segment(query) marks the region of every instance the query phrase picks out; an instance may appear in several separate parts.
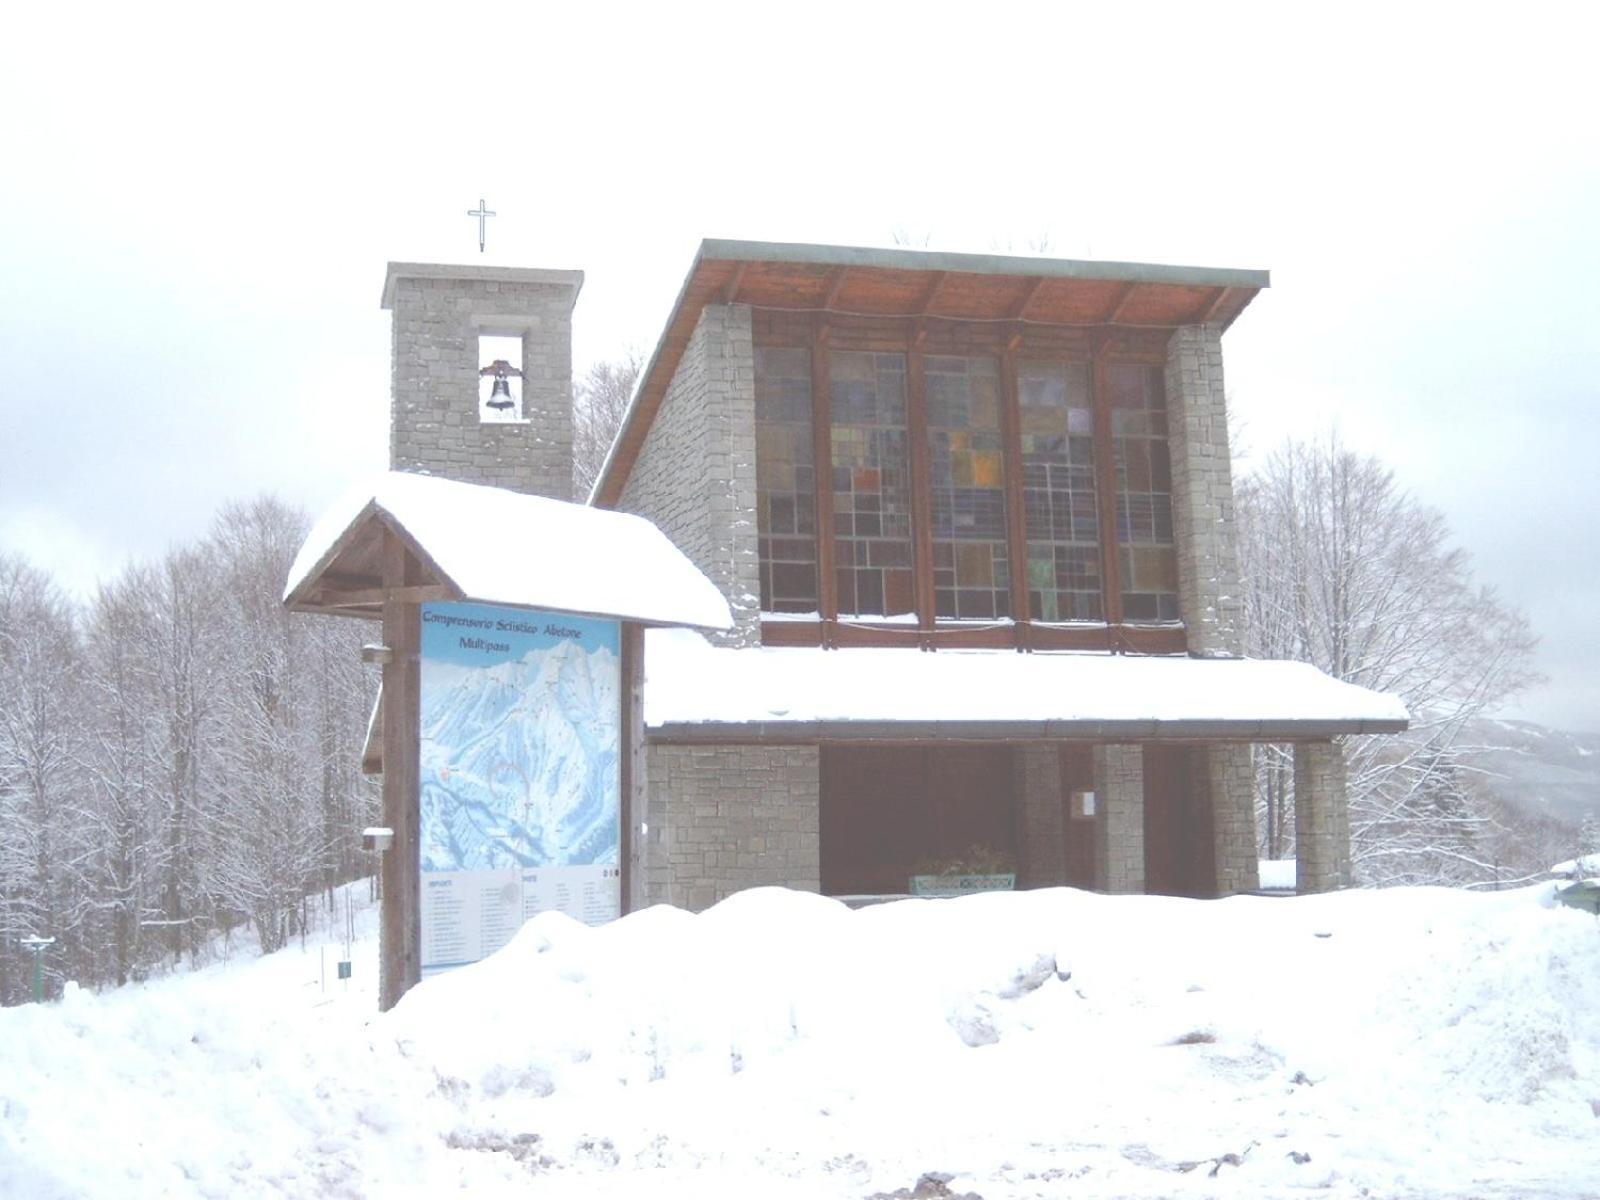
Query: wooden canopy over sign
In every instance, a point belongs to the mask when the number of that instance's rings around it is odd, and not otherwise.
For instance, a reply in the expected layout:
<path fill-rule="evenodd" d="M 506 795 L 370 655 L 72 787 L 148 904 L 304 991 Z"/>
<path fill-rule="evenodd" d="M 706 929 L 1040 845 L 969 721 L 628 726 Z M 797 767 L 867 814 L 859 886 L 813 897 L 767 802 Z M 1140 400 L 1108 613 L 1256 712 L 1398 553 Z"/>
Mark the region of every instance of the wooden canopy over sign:
<path fill-rule="evenodd" d="M 458 585 L 445 574 L 412 536 L 387 514 L 373 504 L 334 547 L 326 567 L 288 594 L 285 603 L 293 611 L 381 620 L 385 598 L 409 602 L 430 602 L 468 599 Z M 384 554 L 386 540 L 392 538 L 405 548 L 407 582 L 384 586 Z"/>
<path fill-rule="evenodd" d="M 1188 324 L 1217 323 L 1226 329 L 1270 279 L 1265 271 L 720 240 L 703 241 L 653 356 L 647 365 L 590 500 L 601 506 L 615 505 L 705 305 L 736 303 L 767 309 L 881 319 L 1010 323 L 1020 329 L 1030 326 L 1170 330 Z"/>
<path fill-rule="evenodd" d="M 733 624 L 726 601 L 713 583 L 655 526 L 641 517 L 415 473 L 390 472 L 335 504 L 319 519 L 291 569 L 283 600 L 292 611 L 379 618 L 386 604 L 462 600 L 552 610 L 639 623 L 721 629 Z"/>

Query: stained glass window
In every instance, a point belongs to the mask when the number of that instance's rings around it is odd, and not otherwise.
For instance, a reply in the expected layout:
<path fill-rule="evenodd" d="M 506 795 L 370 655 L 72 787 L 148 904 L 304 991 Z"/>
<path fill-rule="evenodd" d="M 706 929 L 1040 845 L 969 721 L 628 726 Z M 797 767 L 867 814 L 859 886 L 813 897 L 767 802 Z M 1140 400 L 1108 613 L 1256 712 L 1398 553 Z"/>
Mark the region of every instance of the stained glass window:
<path fill-rule="evenodd" d="M 1033 619 L 1043 621 L 1096 621 L 1104 619 L 1099 521 L 1088 363 L 1024 362 L 1018 366 L 1019 411 L 1027 540 L 1029 607 Z"/>
<path fill-rule="evenodd" d="M 837 600 L 840 615 L 897 615 L 915 611 L 904 354 L 838 350 L 830 355 L 831 444 Z"/>
<path fill-rule="evenodd" d="M 811 372 L 809 349 L 757 348 L 755 354 L 756 468 L 761 607 L 764 612 L 815 612 L 819 609 L 815 515 Z"/>
<path fill-rule="evenodd" d="M 1136 363 L 1113 363 L 1106 369 L 1116 470 L 1118 550 L 1121 559 L 1123 618 L 1131 622 L 1178 621 L 1177 566 L 1172 524 L 1171 473 L 1167 436 L 1167 418 L 1161 367 Z"/>
<path fill-rule="evenodd" d="M 928 355 L 924 360 L 930 466 L 935 613 L 939 618 L 996 618 L 1010 615 L 1007 536 L 998 366 L 994 359 Z"/>

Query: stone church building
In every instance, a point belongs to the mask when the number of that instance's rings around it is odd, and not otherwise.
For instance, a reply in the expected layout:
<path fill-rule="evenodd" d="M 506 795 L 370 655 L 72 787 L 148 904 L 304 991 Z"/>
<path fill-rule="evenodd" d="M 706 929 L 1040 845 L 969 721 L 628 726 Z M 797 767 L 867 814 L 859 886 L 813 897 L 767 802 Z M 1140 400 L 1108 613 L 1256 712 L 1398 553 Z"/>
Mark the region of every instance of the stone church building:
<path fill-rule="evenodd" d="M 942 864 L 1015 872 L 1019 888 L 1065 884 L 1107 891 L 1219 896 L 1258 888 L 1251 744 L 1294 744 L 1299 890 L 1322 891 L 1349 883 L 1349 832 L 1340 736 L 1402 731 L 1408 718 L 1398 701 L 1333 680 L 1303 664 L 1246 660 L 1222 361 L 1222 335 L 1268 283 L 1266 272 L 749 242 L 702 243 L 590 496 L 573 496 L 571 320 L 583 276 L 571 271 L 391 263 L 382 300 L 394 316 L 391 466 L 623 510 L 651 519 L 724 593 L 737 622 L 725 635 L 654 629 L 645 634 L 642 718 L 636 729 L 629 908 L 662 901 L 698 910 L 741 888 L 774 883 L 848 897 L 907 893 L 910 877 Z"/>

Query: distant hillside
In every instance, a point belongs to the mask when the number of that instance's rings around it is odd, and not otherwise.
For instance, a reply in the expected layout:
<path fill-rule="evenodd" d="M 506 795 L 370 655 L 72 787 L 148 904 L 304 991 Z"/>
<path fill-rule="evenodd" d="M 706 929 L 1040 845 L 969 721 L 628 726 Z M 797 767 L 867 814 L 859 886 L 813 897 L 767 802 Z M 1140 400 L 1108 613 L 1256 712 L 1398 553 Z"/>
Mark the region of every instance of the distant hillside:
<path fill-rule="evenodd" d="M 1472 764 L 1485 773 L 1484 786 L 1512 813 L 1576 828 L 1588 813 L 1600 818 L 1600 733 L 1567 733 L 1524 721 L 1484 720 L 1475 723 L 1466 733 L 1466 744 L 1483 747 L 1472 754 Z"/>

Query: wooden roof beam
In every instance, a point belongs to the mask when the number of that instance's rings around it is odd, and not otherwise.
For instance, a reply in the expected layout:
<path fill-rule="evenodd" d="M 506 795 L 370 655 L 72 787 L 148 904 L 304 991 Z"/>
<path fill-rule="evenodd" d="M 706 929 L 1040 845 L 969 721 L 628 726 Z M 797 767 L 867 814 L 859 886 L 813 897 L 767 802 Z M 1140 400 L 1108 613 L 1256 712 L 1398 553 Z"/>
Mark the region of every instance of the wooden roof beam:
<path fill-rule="evenodd" d="M 918 309 L 918 315 L 923 316 L 927 315 L 941 292 L 948 278 L 948 273 L 940 271 L 935 274 L 929 287 L 922 299 Z"/>
<path fill-rule="evenodd" d="M 1046 281 L 1045 277 L 1041 276 L 1034 279 L 1032 283 L 1026 290 L 1020 299 L 1014 306 L 1010 315 L 1013 320 L 1025 320 L 1028 311 Z"/>
<path fill-rule="evenodd" d="M 821 307 L 825 311 L 831 310 L 840 294 L 849 274 L 849 267 L 842 266 L 835 269 L 829 277 L 827 287 Z"/>
<path fill-rule="evenodd" d="M 1233 291 L 1231 287 L 1224 286 L 1218 289 L 1217 295 L 1209 302 L 1199 320 L 1201 324 L 1212 323 L 1232 295 Z"/>
<path fill-rule="evenodd" d="M 351 591 L 331 591 L 320 588 L 315 597 L 318 602 L 340 608 L 378 606 L 390 599 L 406 602 L 430 602 L 456 600 L 461 598 L 456 589 L 440 584 L 408 585 L 394 588 L 374 587 Z"/>
<path fill-rule="evenodd" d="M 721 303 L 726 304 L 737 303 L 737 298 L 749 265 L 748 261 L 739 261 L 734 273 L 729 282 L 723 290 Z"/>
<path fill-rule="evenodd" d="M 1104 324 L 1113 325 L 1120 323 L 1139 285 L 1135 282 L 1130 282 L 1124 286 Z"/>

